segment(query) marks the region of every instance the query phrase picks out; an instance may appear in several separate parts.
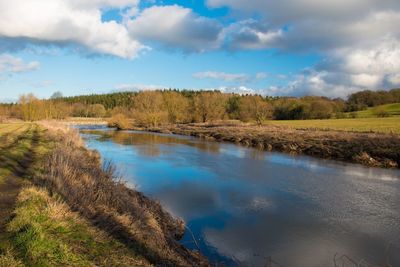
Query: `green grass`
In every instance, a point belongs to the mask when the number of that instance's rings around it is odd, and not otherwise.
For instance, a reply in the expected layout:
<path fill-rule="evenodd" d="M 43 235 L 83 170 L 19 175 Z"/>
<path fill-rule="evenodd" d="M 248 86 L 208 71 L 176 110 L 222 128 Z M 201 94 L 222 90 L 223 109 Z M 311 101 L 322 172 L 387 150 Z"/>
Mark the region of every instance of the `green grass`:
<path fill-rule="evenodd" d="M 119 242 L 92 226 L 85 220 L 81 218 L 78 214 L 71 211 L 69 207 L 56 196 L 50 196 L 46 190 L 34 186 L 30 186 L 23 189 L 20 193 L 15 212 L 15 216 L 9 224 L 7 229 L 11 236 L 11 239 L 8 248 L 3 248 L 3 257 L 0 250 L 0 267 L 7 266 L 1 264 L 1 260 L 8 261 L 22 262 L 26 266 L 147 266 L 148 264 L 142 259 L 132 253 L 129 249 Z"/>
<path fill-rule="evenodd" d="M 370 118 L 377 117 L 376 112 L 377 110 L 381 110 L 387 112 L 388 115 L 391 116 L 400 116 L 400 103 L 395 103 L 393 104 L 389 104 L 372 107 L 362 111 L 355 112 L 358 119 L 359 118 Z"/>
<path fill-rule="evenodd" d="M 4 136 L 4 135 L 12 133 L 13 135 L 18 134 L 19 134 L 28 128 L 31 124 L 29 123 L 9 123 L 5 124 L 0 124 L 0 137 Z"/>
<path fill-rule="evenodd" d="M 390 117 L 388 118 L 367 118 L 345 119 L 312 120 L 298 120 L 276 121 L 269 121 L 265 124 L 271 125 L 284 126 L 300 129 L 312 129 L 335 130 L 347 131 L 366 132 L 393 133 L 400 134 L 400 117 Z"/>
<path fill-rule="evenodd" d="M 27 123 L 16 123 L 14 124 L 0 124 L 0 184 L 4 183 L 6 177 L 12 173 L 12 171 L 16 166 L 18 161 L 22 160 L 25 154 L 31 146 L 31 141 L 32 135 L 34 130 L 32 125 Z"/>
<path fill-rule="evenodd" d="M 0 234 L 0 267 L 17 266 L 149 266 L 149 263 L 126 246 L 90 224 L 78 214 L 71 211 L 68 205 L 61 201 L 57 195 L 50 195 L 46 189 L 35 187 L 30 185 L 22 189 L 19 194 L 13 219 L 7 225 L 7 231 Z M 39 175 L 43 168 L 43 159 L 47 155 L 56 142 L 47 136 L 44 129 L 35 124 L 25 123 L 17 124 L 0 124 L 0 187 L 6 178 L 13 179 L 13 173 L 21 167 L 20 162 L 28 157 L 33 161 L 28 168 L 25 182 L 29 185 L 31 176 Z M 34 135 L 38 138 L 37 142 L 32 142 Z"/>

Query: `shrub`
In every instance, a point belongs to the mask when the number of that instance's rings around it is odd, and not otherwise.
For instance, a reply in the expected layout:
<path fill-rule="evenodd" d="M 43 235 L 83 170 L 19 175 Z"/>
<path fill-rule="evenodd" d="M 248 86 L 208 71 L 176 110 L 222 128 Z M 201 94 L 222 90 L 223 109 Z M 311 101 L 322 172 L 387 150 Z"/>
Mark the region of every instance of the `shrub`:
<path fill-rule="evenodd" d="M 117 129 L 121 130 L 130 128 L 131 124 L 129 120 L 125 115 L 121 114 L 117 114 L 113 116 L 108 120 L 108 126 L 117 128 Z"/>
<path fill-rule="evenodd" d="M 340 119 L 347 118 L 347 114 L 343 112 L 337 112 L 335 115 L 336 120 L 337 119 Z"/>
<path fill-rule="evenodd" d="M 358 113 L 356 112 L 350 112 L 349 115 L 350 118 L 357 118 L 358 117 Z"/>
<path fill-rule="evenodd" d="M 389 112 L 382 107 L 378 107 L 373 110 L 373 114 L 378 117 L 389 117 L 390 113 L 389 115 Z"/>

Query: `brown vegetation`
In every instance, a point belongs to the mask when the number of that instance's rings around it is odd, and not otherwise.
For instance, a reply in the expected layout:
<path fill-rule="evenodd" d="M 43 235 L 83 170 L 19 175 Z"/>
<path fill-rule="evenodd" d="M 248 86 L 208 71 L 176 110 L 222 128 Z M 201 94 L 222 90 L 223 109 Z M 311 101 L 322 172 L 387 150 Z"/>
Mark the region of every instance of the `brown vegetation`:
<path fill-rule="evenodd" d="M 109 127 L 111 127 L 116 128 L 120 130 L 128 129 L 133 126 L 132 125 L 127 117 L 123 114 L 119 113 L 120 114 L 113 115 L 107 122 Z"/>
<path fill-rule="evenodd" d="M 357 113 L 348 113 L 355 111 L 362 110 L 368 107 L 374 107 L 380 104 L 400 102 L 400 89 L 395 89 L 388 91 L 363 91 L 350 95 L 348 101 L 317 96 L 293 97 L 266 97 L 258 95 L 242 95 L 217 91 L 191 91 L 163 90 L 119 93 L 100 95 L 79 96 L 63 98 L 59 92 L 49 100 L 39 100 L 31 94 L 21 96 L 18 104 L 0 104 L 0 117 L 5 116 L 14 117 L 29 121 L 33 121 L 45 119 L 63 119 L 70 116 L 92 118 L 112 117 L 118 114 L 124 114 L 127 118 L 134 120 L 135 124 L 148 127 L 155 127 L 161 125 L 179 123 L 209 122 L 221 120 L 237 119 L 246 122 L 255 122 L 259 124 L 268 119 L 283 120 L 296 120 L 342 118 L 357 116 Z M 383 109 L 377 108 L 373 115 L 379 117 L 385 117 L 391 115 Z"/>
<path fill-rule="evenodd" d="M 265 101 L 259 96 L 250 96 L 246 98 L 244 98 L 240 101 L 239 108 L 239 118 L 243 121 L 251 121 L 255 119 L 258 125 L 261 125 L 265 120 L 273 118 L 272 117 L 272 111 L 273 113 L 272 105 Z"/>

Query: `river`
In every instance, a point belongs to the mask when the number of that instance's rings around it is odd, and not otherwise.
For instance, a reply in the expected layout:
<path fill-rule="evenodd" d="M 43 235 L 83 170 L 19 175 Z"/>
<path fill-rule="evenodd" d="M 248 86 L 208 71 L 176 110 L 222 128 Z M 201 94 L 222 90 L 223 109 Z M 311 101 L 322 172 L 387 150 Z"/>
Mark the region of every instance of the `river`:
<path fill-rule="evenodd" d="M 182 136 L 129 131 L 120 132 L 97 126 L 78 126 L 88 147 L 99 151 L 103 159 L 114 163 L 127 183 L 160 202 L 164 208 L 174 215 L 184 219 L 189 229 L 181 241 L 187 247 L 200 250 L 214 264 L 224 264 L 218 266 L 263 266 L 271 260 L 285 267 L 296 266 L 334 266 L 335 253 L 337 263 L 345 262 L 347 266 L 354 266 L 342 256 L 346 255 L 358 262 L 374 265 L 388 262 L 394 266 L 400 266 L 400 170 L 393 170 L 373 168 L 339 162 L 265 151 L 226 143 L 221 143 Z"/>

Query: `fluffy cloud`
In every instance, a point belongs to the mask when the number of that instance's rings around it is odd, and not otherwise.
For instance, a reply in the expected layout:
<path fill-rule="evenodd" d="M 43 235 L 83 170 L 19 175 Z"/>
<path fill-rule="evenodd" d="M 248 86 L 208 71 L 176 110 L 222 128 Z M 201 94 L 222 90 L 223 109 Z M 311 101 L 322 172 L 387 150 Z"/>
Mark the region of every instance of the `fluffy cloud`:
<path fill-rule="evenodd" d="M 219 91 L 226 93 L 232 93 L 244 95 L 247 94 L 259 94 L 263 92 L 261 92 L 245 86 L 239 86 L 227 87 L 225 86 L 223 87 L 218 88 Z"/>
<path fill-rule="evenodd" d="M 341 0 L 331 1 L 305 0 L 299 0 L 295 1 L 289 0 L 274 1 L 256 0 L 207 0 L 207 5 L 212 8 L 216 8 L 226 6 L 241 12 L 254 13 L 263 15 L 273 22 L 277 24 L 285 23 L 302 20 L 306 18 L 316 19 L 351 20 L 356 19 L 372 11 L 381 10 L 392 10 L 400 8 L 400 3 L 396 0 Z"/>
<path fill-rule="evenodd" d="M 17 0 L 13 1 L 0 1 L 0 46 L 1 49 L 6 50 L 16 45 L 22 48 L 27 44 L 51 44 L 62 45 L 75 44 L 88 49 L 97 53 L 109 54 L 126 58 L 134 58 L 142 50 L 147 48 L 130 36 L 125 26 L 114 21 L 103 22 L 101 18 L 103 8 L 120 8 L 130 6 L 136 6 L 139 0 L 88 0 L 84 1 L 80 0 L 35 0 L 31 1 Z"/>
<path fill-rule="evenodd" d="M 322 63 L 298 76 L 285 91 L 286 94 L 320 94 L 330 96 L 336 96 L 345 97 L 349 94 L 361 90 L 370 89 L 374 90 L 379 89 L 392 88 L 400 86 L 400 42 L 394 39 L 390 39 L 384 38 L 380 43 L 371 48 L 348 48 L 335 51 L 329 54 L 329 60 Z"/>
<path fill-rule="evenodd" d="M 257 21 L 253 19 L 248 19 L 250 20 L 245 20 L 234 23 L 227 27 L 224 31 L 224 36 L 226 40 L 226 44 L 229 49 L 264 49 L 273 48 L 282 37 L 284 32 L 280 29 L 271 29 L 268 24 Z"/>
<path fill-rule="evenodd" d="M 228 27 L 229 37 L 232 42 L 231 46 L 237 48 L 252 49 L 267 48 L 271 47 L 293 51 L 305 50 L 310 51 L 326 51 L 346 47 L 356 46 L 375 45 L 377 40 L 386 37 L 400 38 L 400 32 L 397 26 L 400 22 L 400 1 L 394 0 L 344 0 L 330 1 L 302 0 L 294 1 L 288 0 L 276 1 L 254 0 L 208 0 L 207 3 L 210 8 L 216 7 L 227 6 L 239 13 L 247 15 L 255 13 L 262 18 L 258 20 L 251 19 L 237 22 Z"/>
<path fill-rule="evenodd" d="M 135 58 L 142 51 L 150 48 L 142 43 L 151 43 L 156 42 L 165 47 L 197 52 L 219 48 L 222 40 L 222 26 L 218 21 L 197 15 L 190 9 L 175 5 L 169 6 L 152 6 L 139 12 L 139 0 L 36 0 L 30 1 L 16 0 L 14 1 L 0 1 L 0 52 L 22 49 L 31 44 L 64 46 L 73 45 L 86 49 L 91 52 L 103 54 L 108 54 L 124 58 Z M 120 9 L 122 21 L 102 21 L 102 14 L 109 9 Z"/>
<path fill-rule="evenodd" d="M 400 23 L 400 1 L 392 0 L 383 1 L 377 0 L 348 0 L 326 1 L 304 0 L 293 1 L 289 0 L 275 1 L 253 0 L 207 0 L 208 7 L 215 8 L 225 6 L 245 15 L 256 14 L 261 20 L 246 20 L 234 23 L 225 30 L 229 48 L 237 49 L 263 49 L 274 48 L 282 51 L 319 53 L 326 59 L 313 68 L 299 75 L 285 88 L 279 88 L 280 92 L 287 94 L 300 94 L 311 93 L 332 96 L 345 96 L 354 91 L 365 89 L 382 89 L 400 86 L 399 68 L 400 60 L 400 31 L 398 27 Z M 270 91 L 275 92 L 278 88 L 274 86 Z"/>
<path fill-rule="evenodd" d="M 149 41 L 154 41 L 170 48 L 179 48 L 185 51 L 192 51 L 201 52 L 206 50 L 218 48 L 220 46 L 221 38 L 222 26 L 218 21 L 211 19 L 199 16 L 193 13 L 191 9 L 181 7 L 176 5 L 170 6 L 153 6 L 144 10 L 136 17 L 132 20 L 128 22 L 128 27 L 132 36 L 144 42 Z"/>
<path fill-rule="evenodd" d="M 40 66 L 39 62 L 34 61 L 30 62 L 25 62 L 20 58 L 18 58 L 8 54 L 3 54 L 1 55 L 0 56 L 0 73 L 17 73 L 26 72 L 30 71 L 37 70 Z"/>

